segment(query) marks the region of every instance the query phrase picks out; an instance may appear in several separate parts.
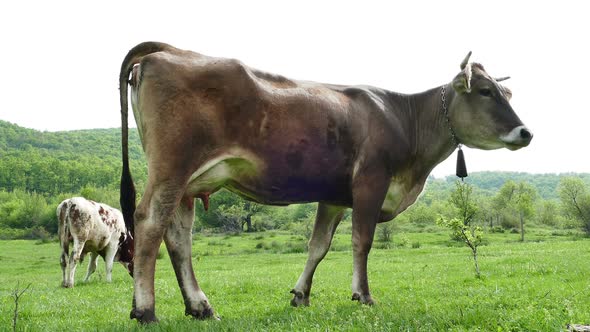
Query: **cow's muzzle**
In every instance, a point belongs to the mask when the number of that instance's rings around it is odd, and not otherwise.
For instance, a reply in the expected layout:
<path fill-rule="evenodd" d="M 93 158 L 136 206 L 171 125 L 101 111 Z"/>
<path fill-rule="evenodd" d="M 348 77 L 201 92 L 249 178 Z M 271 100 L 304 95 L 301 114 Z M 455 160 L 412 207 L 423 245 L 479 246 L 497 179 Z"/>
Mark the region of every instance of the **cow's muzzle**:
<path fill-rule="evenodd" d="M 507 148 L 511 150 L 516 150 L 529 145 L 533 137 L 532 133 L 526 126 L 522 125 L 514 128 L 506 135 L 501 136 L 500 139 L 505 143 Z"/>

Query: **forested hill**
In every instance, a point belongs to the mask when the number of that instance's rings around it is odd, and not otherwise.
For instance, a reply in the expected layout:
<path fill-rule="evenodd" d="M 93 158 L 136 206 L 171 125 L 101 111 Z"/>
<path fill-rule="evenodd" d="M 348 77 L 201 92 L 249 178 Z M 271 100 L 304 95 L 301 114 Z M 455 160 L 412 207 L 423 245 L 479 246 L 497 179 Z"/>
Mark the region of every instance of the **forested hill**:
<path fill-rule="evenodd" d="M 114 188 L 118 186 L 121 165 L 120 150 L 121 133 L 119 128 L 68 131 L 58 132 L 44 132 L 25 128 L 0 120 L 0 190 L 9 191 L 17 189 L 51 195 L 63 193 L 79 193 L 84 186 Z M 557 199 L 557 187 L 561 178 L 565 176 L 581 177 L 586 183 L 590 184 L 590 174 L 532 174 L 520 172 L 477 172 L 471 174 L 466 180 L 477 188 L 492 195 L 508 180 L 517 182 L 524 181 L 536 187 L 541 197 L 545 199 Z M 147 171 L 141 146 L 136 129 L 130 129 L 130 157 L 135 180 L 140 183 L 145 181 Z M 449 176 L 443 179 L 431 178 L 426 190 L 441 190 L 447 192 L 453 188 L 456 177 Z"/>
<path fill-rule="evenodd" d="M 62 193 L 78 193 L 82 187 L 89 185 L 100 187 L 113 187 L 118 186 L 121 164 L 121 136 L 120 129 L 100 129 L 54 132 L 44 132 L 25 128 L 0 120 L 0 190 L 11 191 L 17 189 L 51 195 Z M 146 170 L 139 138 L 136 130 L 130 130 L 130 157 L 134 175 L 137 180 L 141 181 L 145 179 Z"/>
<path fill-rule="evenodd" d="M 476 188 L 493 195 L 499 190 L 506 181 L 510 180 L 514 182 L 525 182 L 535 187 L 541 198 L 546 199 L 558 199 L 558 186 L 562 178 L 567 177 L 579 177 L 588 185 L 590 185 L 590 173 L 573 173 L 551 174 L 534 174 L 522 172 L 497 172 L 485 171 L 471 173 L 465 180 Z M 454 176 L 448 176 L 443 179 L 437 179 L 429 182 L 442 182 L 440 186 L 451 186 L 458 178 Z"/>
<path fill-rule="evenodd" d="M 12 150 L 26 150 L 32 148 L 39 149 L 43 151 L 63 153 L 102 154 L 111 157 L 120 157 L 121 143 L 121 133 L 119 128 L 105 129 L 98 129 L 67 131 L 51 132 L 40 131 L 21 127 L 15 124 L 0 120 L 0 152 L 9 152 Z M 133 159 L 142 159 L 143 155 L 136 129 L 130 129 L 130 157 Z"/>

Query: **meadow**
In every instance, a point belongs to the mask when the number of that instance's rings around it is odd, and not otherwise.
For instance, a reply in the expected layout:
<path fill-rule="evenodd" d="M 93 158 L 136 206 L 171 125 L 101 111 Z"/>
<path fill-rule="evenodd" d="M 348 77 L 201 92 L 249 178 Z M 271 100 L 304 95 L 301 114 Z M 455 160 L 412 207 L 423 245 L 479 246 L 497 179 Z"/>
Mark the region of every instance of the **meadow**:
<path fill-rule="evenodd" d="M 451 241 L 447 232 L 441 230 L 434 233 L 406 233 L 394 235 L 394 242 L 390 249 L 380 249 L 377 243 L 369 258 L 369 276 L 372 293 L 378 303 L 370 308 L 349 300 L 352 266 L 349 233 L 337 234 L 331 251 L 319 267 L 315 275 L 310 307 L 291 308 L 289 290 L 293 287 L 306 260 L 305 238 L 276 231 L 235 235 L 194 235 L 193 260 L 198 279 L 221 320 L 198 321 L 184 316 L 184 306 L 170 262 L 163 248 L 157 263 L 156 286 L 156 310 L 160 324 L 143 327 L 129 319 L 133 284 L 121 265 L 115 265 L 112 284 L 104 281 L 104 263 L 100 259 L 97 271 L 88 283 L 83 283 L 87 260 L 78 268 L 75 288 L 67 289 L 60 288 L 59 243 L 27 240 L 0 241 L 0 330 L 11 330 L 14 305 L 12 294 L 17 284 L 22 288 L 30 283 L 31 287 L 22 296 L 19 302 L 18 331 L 27 331 L 288 331 L 552 331 L 565 330 L 568 323 L 590 323 L 590 264 L 590 239 L 574 233 L 538 230 L 529 232 L 527 242 L 518 242 L 518 234 L 486 234 L 487 244 L 480 248 L 481 279 L 475 278 L 472 261 L 467 248 Z"/>

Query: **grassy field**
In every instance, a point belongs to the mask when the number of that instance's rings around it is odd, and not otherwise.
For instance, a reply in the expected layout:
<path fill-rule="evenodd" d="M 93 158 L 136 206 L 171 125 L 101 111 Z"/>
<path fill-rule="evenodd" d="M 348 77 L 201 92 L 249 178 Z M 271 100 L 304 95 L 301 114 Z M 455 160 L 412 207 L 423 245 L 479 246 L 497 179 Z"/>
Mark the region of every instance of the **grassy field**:
<path fill-rule="evenodd" d="M 59 247 L 57 243 L 37 243 L 33 241 L 0 241 L 0 330 L 11 330 L 14 304 L 11 294 L 19 281 L 21 286 L 31 283 L 31 287 L 22 297 L 19 303 L 18 329 L 22 331 L 119 331 L 123 330 L 172 331 L 206 330 L 225 331 L 293 330 L 298 331 L 412 331 L 416 330 L 429 331 L 556 331 L 565 329 L 568 323 L 590 323 L 590 239 L 569 235 L 557 235 L 544 232 L 529 235 L 529 242 L 518 243 L 518 234 L 487 234 L 489 244 L 481 248 L 480 265 L 483 277 L 476 280 L 468 248 L 450 245 L 447 233 L 426 234 L 404 233 L 410 245 L 388 249 L 373 249 L 369 263 L 369 276 L 376 305 L 368 308 L 350 300 L 351 266 L 350 235 L 338 233 L 333 248 L 316 272 L 310 308 L 291 308 L 289 291 L 295 283 L 305 263 L 304 240 L 298 236 L 266 232 L 236 236 L 195 236 L 193 255 L 198 278 L 221 320 L 196 321 L 184 316 L 184 305 L 168 258 L 165 253 L 158 261 L 156 280 L 157 313 L 161 323 L 144 328 L 128 318 L 131 305 L 132 281 L 119 264 L 115 268 L 111 285 L 104 282 L 104 265 L 101 260 L 98 270 L 88 284 L 82 283 L 87 261 L 78 269 L 75 289 L 60 288 Z"/>

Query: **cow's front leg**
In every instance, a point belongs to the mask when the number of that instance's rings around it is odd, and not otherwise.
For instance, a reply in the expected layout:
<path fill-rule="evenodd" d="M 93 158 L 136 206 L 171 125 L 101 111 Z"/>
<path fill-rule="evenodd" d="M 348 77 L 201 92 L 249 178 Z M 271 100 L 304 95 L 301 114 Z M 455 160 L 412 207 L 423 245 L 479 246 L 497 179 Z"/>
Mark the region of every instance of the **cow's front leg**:
<path fill-rule="evenodd" d="M 367 218 L 363 218 L 362 216 L 356 216 L 356 220 L 361 219 L 355 223 L 355 214 L 353 211 L 353 233 L 352 237 L 353 247 L 353 265 L 352 288 L 352 300 L 356 300 L 364 304 L 372 305 L 374 302 L 370 294 L 368 282 L 367 265 L 368 257 L 372 244 L 376 223 Z"/>
<path fill-rule="evenodd" d="M 308 306 L 313 276 L 318 265 L 325 256 L 328 251 L 335 231 L 343 216 L 344 208 L 340 207 L 332 206 L 323 203 L 319 203 L 312 235 L 308 245 L 308 258 L 304 270 L 300 276 L 295 286 L 290 292 L 295 295 L 291 301 L 291 306 Z"/>
<path fill-rule="evenodd" d="M 185 197 L 176 211 L 173 222 L 167 228 L 164 238 L 169 255 L 184 299 L 185 307 L 185 314 L 198 319 L 203 319 L 212 317 L 214 313 L 205 294 L 200 288 L 194 274 L 191 257 L 192 235 L 192 230 L 194 218 L 194 198 Z"/>
<path fill-rule="evenodd" d="M 384 176 L 380 177 L 373 174 L 372 175 L 358 178 L 353 189 L 352 235 L 353 259 L 352 300 L 356 300 L 364 304 L 372 305 L 374 302 L 370 294 L 368 282 L 367 265 L 368 255 L 371 249 L 376 226 L 380 213 L 381 207 L 383 203 L 388 185 L 388 178 Z"/>

